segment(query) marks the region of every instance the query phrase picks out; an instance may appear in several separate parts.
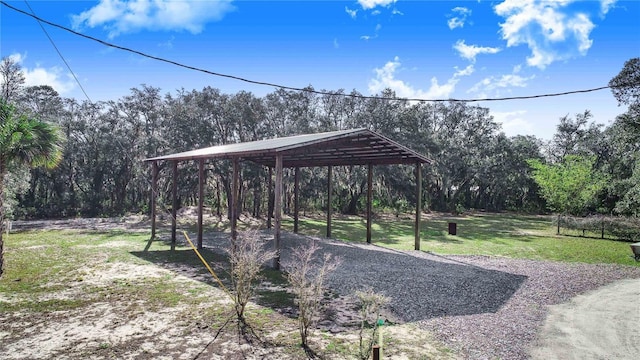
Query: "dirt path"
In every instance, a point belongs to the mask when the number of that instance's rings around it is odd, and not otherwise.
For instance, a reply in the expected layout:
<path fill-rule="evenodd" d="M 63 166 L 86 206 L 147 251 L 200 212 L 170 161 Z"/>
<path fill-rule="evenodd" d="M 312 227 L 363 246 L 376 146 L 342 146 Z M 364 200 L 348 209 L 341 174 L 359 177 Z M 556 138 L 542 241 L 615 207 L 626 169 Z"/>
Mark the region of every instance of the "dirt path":
<path fill-rule="evenodd" d="M 532 352 L 532 359 L 637 359 L 640 354 L 640 332 L 638 331 L 640 323 L 640 279 L 622 280 L 574 298 L 570 301 L 563 304 L 552 306 L 539 337 L 539 345 Z"/>

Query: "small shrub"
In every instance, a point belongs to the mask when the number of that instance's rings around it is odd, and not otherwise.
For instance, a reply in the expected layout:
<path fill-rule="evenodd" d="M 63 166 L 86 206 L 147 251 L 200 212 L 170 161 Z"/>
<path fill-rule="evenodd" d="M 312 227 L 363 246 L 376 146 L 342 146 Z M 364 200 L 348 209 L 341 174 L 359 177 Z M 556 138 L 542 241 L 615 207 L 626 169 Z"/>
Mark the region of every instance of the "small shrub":
<path fill-rule="evenodd" d="M 231 268 L 232 296 L 237 317 L 240 323 L 245 323 L 244 311 L 250 299 L 254 295 L 255 289 L 255 284 L 259 277 L 260 272 L 263 265 L 275 257 L 276 253 L 275 250 L 267 250 L 260 239 L 259 232 L 253 229 L 252 231 L 240 232 L 235 243 L 234 242 L 228 250 Z"/>
<path fill-rule="evenodd" d="M 360 319 L 359 344 L 359 358 L 362 360 L 366 360 L 370 357 L 373 345 L 377 336 L 379 327 L 378 320 L 380 317 L 381 310 L 389 303 L 390 299 L 382 294 L 376 293 L 370 288 L 363 291 L 356 291 L 355 296 L 358 302 Z M 366 333 L 368 329 L 370 332 Z"/>
<path fill-rule="evenodd" d="M 310 246 L 300 246 L 292 250 L 293 263 L 287 274 L 288 280 L 291 285 L 295 298 L 295 302 L 298 307 L 298 323 L 301 340 L 301 345 L 306 348 L 308 337 L 317 320 L 317 315 L 321 308 L 325 287 L 325 281 L 328 275 L 338 267 L 340 261 L 329 254 L 325 254 L 321 262 L 316 261 L 315 253 L 320 248 L 314 243 Z"/>

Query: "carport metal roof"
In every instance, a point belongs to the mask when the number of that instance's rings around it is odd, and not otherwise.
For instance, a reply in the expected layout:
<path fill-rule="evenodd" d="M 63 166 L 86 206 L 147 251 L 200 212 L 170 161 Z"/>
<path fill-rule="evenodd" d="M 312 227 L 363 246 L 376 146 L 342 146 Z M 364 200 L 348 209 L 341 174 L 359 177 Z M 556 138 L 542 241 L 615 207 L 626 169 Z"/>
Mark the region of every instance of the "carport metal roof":
<path fill-rule="evenodd" d="M 233 144 L 221 145 L 146 159 L 146 161 L 156 161 L 160 160 L 175 161 L 206 159 L 240 158 L 271 167 L 275 167 L 275 159 L 277 155 L 283 155 L 283 167 L 298 167 L 354 165 L 366 165 L 431 163 L 430 159 L 386 137 L 367 129 L 354 129 L 312 134 L 308 134 Z"/>

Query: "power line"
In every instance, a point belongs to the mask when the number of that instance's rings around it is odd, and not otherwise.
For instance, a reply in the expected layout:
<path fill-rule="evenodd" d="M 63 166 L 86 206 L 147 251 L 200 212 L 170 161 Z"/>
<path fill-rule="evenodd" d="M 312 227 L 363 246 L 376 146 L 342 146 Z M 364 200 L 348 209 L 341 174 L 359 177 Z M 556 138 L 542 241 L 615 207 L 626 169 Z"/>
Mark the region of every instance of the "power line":
<path fill-rule="evenodd" d="M 181 63 L 171 60 L 147 54 L 137 50 L 113 44 L 91 36 L 83 34 L 61 25 L 51 22 L 12 6 L 0 0 L 1 4 L 15 11 L 35 19 L 38 21 L 71 33 L 78 36 L 97 42 L 103 45 L 139 55 L 151 59 L 171 64 L 179 67 L 204 73 L 211 75 L 244 82 L 252 84 L 302 92 L 307 92 L 321 95 L 340 96 L 366 99 L 391 100 L 386 97 L 339 93 L 328 91 L 321 91 L 312 89 L 295 87 L 267 82 L 252 80 L 237 76 L 215 72 Z M 564 96 L 567 95 L 593 92 L 611 88 L 611 86 L 603 86 L 595 88 L 535 95 L 494 98 L 470 99 L 454 99 L 456 98 L 445 99 L 401 98 L 405 100 L 416 102 L 482 102 L 533 99 L 538 98 Z M 625 85 L 617 87 L 624 87 Z"/>
<path fill-rule="evenodd" d="M 58 48 L 55 43 L 42 24 L 38 19 L 39 25 L 45 34 L 56 51 L 71 73 L 76 82 L 87 99 L 91 103 L 93 103 L 82 85 L 79 81 L 76 75 Z M 31 7 L 27 0 L 24 0 L 25 3 L 35 17 L 35 13 Z"/>

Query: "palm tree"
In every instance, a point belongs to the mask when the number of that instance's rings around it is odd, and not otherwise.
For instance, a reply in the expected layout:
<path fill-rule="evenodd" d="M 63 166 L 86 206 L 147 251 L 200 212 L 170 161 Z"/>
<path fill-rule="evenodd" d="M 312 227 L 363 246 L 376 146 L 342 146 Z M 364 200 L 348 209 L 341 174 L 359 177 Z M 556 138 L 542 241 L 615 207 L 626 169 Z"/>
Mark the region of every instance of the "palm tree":
<path fill-rule="evenodd" d="M 61 148 L 63 140 L 62 134 L 56 126 L 25 115 L 17 115 L 15 107 L 8 103 L 4 99 L 0 99 L 0 278 L 4 271 L 4 243 L 2 239 L 2 226 L 4 219 L 3 199 L 4 195 L 4 180 L 11 167 L 24 164 L 32 167 L 43 166 L 51 168 L 57 165 L 62 156 Z"/>

